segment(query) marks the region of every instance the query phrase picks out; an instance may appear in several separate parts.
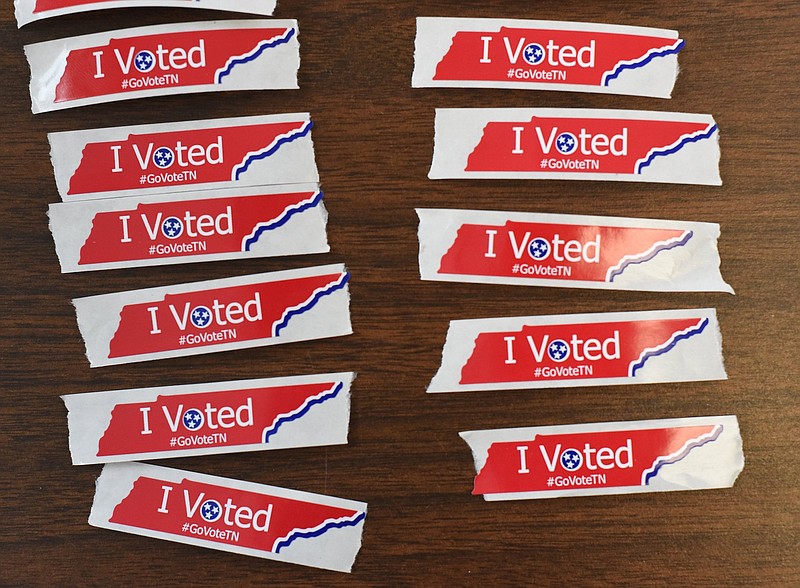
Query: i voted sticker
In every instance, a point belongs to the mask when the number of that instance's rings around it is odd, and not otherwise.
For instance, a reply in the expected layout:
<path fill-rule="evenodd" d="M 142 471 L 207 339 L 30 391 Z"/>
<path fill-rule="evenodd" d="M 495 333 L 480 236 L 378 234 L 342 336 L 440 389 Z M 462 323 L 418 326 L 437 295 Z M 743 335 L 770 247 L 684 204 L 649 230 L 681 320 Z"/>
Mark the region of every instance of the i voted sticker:
<path fill-rule="evenodd" d="M 477 473 L 472 493 L 490 501 L 710 489 L 731 487 L 744 467 L 741 436 L 736 416 L 720 416 L 659 420 L 548 426 L 462 432 L 461 436 L 469 445 L 473 453 Z"/>
<path fill-rule="evenodd" d="M 428 392 L 449 392 L 548 388 L 713 380 L 727 379 L 723 362 L 720 332 L 715 311 L 711 309 L 680 310 L 517 317 L 451 321 L 443 351 L 441 367 L 429 385 Z"/>

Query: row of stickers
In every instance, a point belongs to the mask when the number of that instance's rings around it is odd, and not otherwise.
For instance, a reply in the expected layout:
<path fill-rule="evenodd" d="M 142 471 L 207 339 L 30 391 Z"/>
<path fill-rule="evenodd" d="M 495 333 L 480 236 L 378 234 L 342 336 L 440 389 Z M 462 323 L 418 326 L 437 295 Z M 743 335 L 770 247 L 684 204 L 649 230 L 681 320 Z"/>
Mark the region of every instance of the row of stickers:
<path fill-rule="evenodd" d="M 69 411 L 70 445 L 74 464 L 108 463 L 98 482 L 90 523 L 111 529 L 348 572 L 360 547 L 366 504 L 126 462 L 134 460 L 347 443 L 351 373 L 342 373 L 64 396 Z M 309 114 L 287 114 L 54 133 L 48 136 L 61 203 L 50 205 L 50 224 L 63 272 L 327 252 L 326 215 L 315 162 Z M 587 216 L 419 209 L 420 275 L 426 280 L 653 291 L 733 291 L 720 275 L 716 224 Z M 453 320 L 429 393 L 725 379 L 720 337 L 714 309 Z M 564 109 L 439 109 L 436 113 L 432 178 L 546 178 L 719 184 L 717 129 L 711 116 L 649 112 Z M 347 269 L 341 265 L 324 266 L 74 299 L 79 326 L 93 367 L 347 335 L 351 333 Z M 475 492 L 491 500 L 731 486 L 744 464 L 735 416 L 462 432 L 476 458 Z M 139 97 L 207 91 L 298 87 L 299 47 L 296 21 L 250 20 L 155 26 L 28 45 L 33 112 Z M 573 23 L 420 18 L 413 86 L 521 87 L 669 96 L 677 71 L 677 54 L 684 45 L 674 31 Z M 18 22 L 102 6 L 98 3 L 17 0 Z M 219 2 L 200 1 L 191 6 L 219 8 Z M 131 0 L 130 6 L 152 5 L 149 0 Z M 250 13 L 250 3 L 240 2 L 236 9 Z"/>
<path fill-rule="evenodd" d="M 97 482 L 89 523 L 98 527 L 336 571 L 350 571 L 360 546 L 368 506 L 361 502 L 147 465 L 135 460 L 343 444 L 347 443 L 353 373 L 329 374 L 69 395 L 62 397 L 68 409 L 69 441 L 73 464 L 106 464 Z M 327 220 L 312 143 L 310 115 L 301 113 L 55 133 L 49 135 L 56 182 L 63 201 L 49 207 L 50 226 L 63 272 L 70 272 L 215 260 L 328 252 Z M 91 367 L 346 335 L 351 332 L 347 270 L 339 264 L 77 299 L 73 301 Z M 296 88 L 299 53 L 296 21 L 256 20 L 158 26 L 49 42 L 25 47 L 32 71 L 31 92 L 34 113 L 119 99 L 224 89 Z M 42 16 L 94 7 L 36 0 L 33 14 Z M 249 2 L 257 12 L 270 3 Z M 17 2 L 17 10 L 30 8 L 33 3 Z M 224 1 L 211 6 L 231 9 Z"/>

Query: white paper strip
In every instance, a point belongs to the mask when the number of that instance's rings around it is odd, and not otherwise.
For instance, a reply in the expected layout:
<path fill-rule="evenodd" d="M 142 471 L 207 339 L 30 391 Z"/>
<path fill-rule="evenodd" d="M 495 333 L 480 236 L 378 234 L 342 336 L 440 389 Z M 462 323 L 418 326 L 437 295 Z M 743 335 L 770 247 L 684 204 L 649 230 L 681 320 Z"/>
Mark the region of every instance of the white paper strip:
<path fill-rule="evenodd" d="M 718 166 L 720 156 L 717 125 L 711 115 L 616 110 L 515 108 L 511 109 L 436 109 L 434 159 L 429 175 L 431 179 L 460 178 L 485 179 L 557 179 L 606 180 L 721 185 Z"/>
<path fill-rule="evenodd" d="M 412 78 L 412 87 L 503 88 L 576 91 L 669 98 L 678 72 L 677 55 L 685 44 L 676 31 L 641 27 L 590 23 L 502 19 L 452 18 L 418 18 L 415 51 L 415 66 Z"/>
<path fill-rule="evenodd" d="M 196 473 L 132 462 L 106 465 L 98 479 L 89 522 L 92 526 L 181 543 L 273 560 L 343 572 L 350 571 L 360 547 L 367 507 L 365 503 Z"/>
<path fill-rule="evenodd" d="M 276 0 L 14 0 L 16 19 L 19 27 L 35 21 L 47 18 L 83 12 L 107 9 L 149 7 L 162 7 L 201 8 L 270 16 L 275 8 Z"/>
<path fill-rule="evenodd" d="M 446 392 L 548 388 L 714 380 L 726 379 L 722 356 L 721 337 L 715 311 L 711 309 L 679 310 L 537 316 L 451 321 L 443 351 L 441 367 L 429 385 L 428 392 Z"/>
<path fill-rule="evenodd" d="M 244 258 L 329 252 L 326 234 L 327 215 L 318 184 L 297 184 L 277 187 L 215 190 L 138 198 L 121 198 L 52 204 L 49 208 L 50 226 L 63 272 L 71 272 Z"/>
<path fill-rule="evenodd" d="M 73 300 L 80 330 L 86 344 L 87 356 L 92 367 L 110 365 L 348 335 L 352 333 L 349 311 L 348 274 L 343 264 L 330 265 L 101 295 Z"/>
<path fill-rule="evenodd" d="M 476 471 L 473 493 L 490 501 L 709 489 L 732 487 L 744 465 L 741 436 L 736 416 L 719 416 L 518 428 L 474 431 L 459 433 L 473 451 Z"/>
<path fill-rule="evenodd" d="M 27 45 L 25 51 L 31 70 L 32 112 L 37 113 L 106 102 L 153 96 L 229 90 L 297 89 L 297 71 L 299 67 L 299 48 L 297 22 L 293 20 L 233 20 L 161 25 L 114 31 Z"/>
<path fill-rule="evenodd" d="M 733 293 L 732 288 L 722 279 L 717 244 L 719 224 L 611 217 L 439 209 L 416 209 L 419 217 L 420 271 L 423 280 L 561 287 L 659 291 L 719 291 Z"/>
<path fill-rule="evenodd" d="M 247 380 L 100 392 L 62 396 L 68 410 L 70 452 L 73 465 L 168 458 L 341 444 L 347 443 L 350 408 L 350 389 L 355 373 L 343 373 Z"/>

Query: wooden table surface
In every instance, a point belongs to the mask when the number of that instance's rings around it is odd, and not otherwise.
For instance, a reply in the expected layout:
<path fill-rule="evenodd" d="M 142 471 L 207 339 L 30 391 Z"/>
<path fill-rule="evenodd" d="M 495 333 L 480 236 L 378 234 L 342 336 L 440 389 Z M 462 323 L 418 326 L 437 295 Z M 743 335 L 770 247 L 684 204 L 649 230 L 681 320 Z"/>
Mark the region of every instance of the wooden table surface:
<path fill-rule="evenodd" d="M 281 1 L 275 16 L 299 19 L 301 49 L 300 90 L 157 97 L 32 116 L 23 44 L 138 25 L 246 17 L 202 10 L 140 9 L 106 11 L 42 21 L 17 32 L 10 0 L 0 13 L 0 108 L 3 114 L 0 201 L 2 284 L 0 463 L 0 585 L 470 585 L 493 580 L 503 585 L 800 585 L 798 538 L 798 325 L 798 92 L 798 5 L 783 1 L 637 2 L 475 2 Z M 86 523 L 100 466 L 71 466 L 62 394 L 127 388 L 348 370 L 359 372 L 353 389 L 350 445 L 161 461 L 162 465 L 364 501 L 369 504 L 362 549 L 350 576 L 92 528 Z M 47 225 L 46 206 L 57 199 L 46 132 L 124 125 L 299 111 L 312 112 L 317 160 L 329 212 L 330 254 L 61 275 Z M 437 283 L 418 280 L 415 206 L 635 216 L 720 222 L 722 273 L 738 293 L 669 294 Z M 561 313 L 706 307 L 718 308 L 729 381 L 426 396 L 425 388 L 436 369 L 450 319 Z M 599 182 L 525 181 L 429 181 L 435 107 L 591 107 L 711 113 L 720 125 L 722 187 Z M 354 335 L 342 338 L 90 370 L 70 302 L 73 297 L 344 261 L 350 270 Z M 470 495 L 474 472 L 470 451 L 456 433 L 472 429 L 709 415 L 737 414 L 744 439 L 746 466 L 733 489 L 491 503 Z M 687 44 L 680 57 L 681 73 L 671 100 L 558 92 L 410 88 L 416 15 L 505 17 L 604 22 L 678 29 Z"/>

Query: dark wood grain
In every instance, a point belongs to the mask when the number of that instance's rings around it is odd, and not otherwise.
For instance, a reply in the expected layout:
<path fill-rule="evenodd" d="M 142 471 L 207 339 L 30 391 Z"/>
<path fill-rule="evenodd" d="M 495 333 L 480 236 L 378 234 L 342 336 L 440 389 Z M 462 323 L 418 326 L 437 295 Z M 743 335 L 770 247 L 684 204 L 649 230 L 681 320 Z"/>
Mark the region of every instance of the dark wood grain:
<path fill-rule="evenodd" d="M 459 585 L 480 583 L 554 585 L 800 585 L 798 454 L 798 217 L 798 13 L 795 1 L 650 2 L 610 1 L 475 2 L 281 1 L 276 16 L 299 19 L 301 48 L 300 90 L 178 96 L 116 103 L 32 116 L 23 44 L 129 26 L 241 16 L 197 10 L 118 10 L 42 21 L 17 32 L 10 0 L 0 10 L 0 107 L 3 117 L 0 163 L 1 356 L 0 427 L 0 585 Z M 164 465 L 366 501 L 369 507 L 362 551 L 350 576 L 196 548 L 92 528 L 86 523 L 99 467 L 70 466 L 65 410 L 58 395 L 111 389 L 356 369 L 349 445 L 164 461 Z M 47 132 L 119 125 L 310 110 L 315 121 L 314 141 L 329 213 L 330 255 L 61 275 L 47 226 L 46 205 L 58 200 L 48 155 Z M 416 206 L 620 215 L 721 222 L 722 271 L 738 295 L 611 292 L 421 282 L 417 276 Z M 437 367 L 448 321 L 456 318 L 694 307 L 718 308 L 729 381 L 719 382 L 426 396 L 424 390 Z M 435 107 L 534 106 L 651 109 L 714 114 L 721 130 L 723 188 L 598 182 L 428 181 Z M 341 261 L 350 268 L 354 335 L 345 338 L 89 370 L 70 301 L 73 297 Z M 746 467 L 732 490 L 490 503 L 470 495 L 473 467 L 469 450 L 456 434 L 468 429 L 737 413 L 744 437 Z M 673 100 L 551 92 L 411 89 L 415 16 L 507 16 L 512 17 L 606 22 L 678 29 L 687 42 Z"/>

